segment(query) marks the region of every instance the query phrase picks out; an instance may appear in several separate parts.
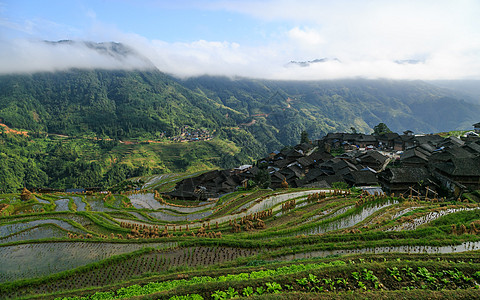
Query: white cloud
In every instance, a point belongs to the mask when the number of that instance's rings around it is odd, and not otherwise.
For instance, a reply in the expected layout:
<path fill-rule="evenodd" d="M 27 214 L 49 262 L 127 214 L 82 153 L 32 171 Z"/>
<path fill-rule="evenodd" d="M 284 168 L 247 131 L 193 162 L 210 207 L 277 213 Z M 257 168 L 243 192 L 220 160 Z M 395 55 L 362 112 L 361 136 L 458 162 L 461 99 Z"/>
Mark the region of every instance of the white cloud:
<path fill-rule="evenodd" d="M 288 31 L 288 37 L 294 41 L 292 42 L 296 42 L 302 45 L 311 46 L 317 46 L 322 44 L 325 42 L 321 35 L 315 30 L 310 28 L 308 28 L 302 29 L 298 27 L 295 27 Z"/>
<path fill-rule="evenodd" d="M 199 40 L 191 42 L 167 42 L 159 40 L 150 40 L 137 34 L 120 32 L 114 25 L 107 25 L 96 19 L 94 12 L 89 12 L 94 22 L 87 36 L 98 41 L 115 40 L 129 45 L 151 61 L 162 71 L 183 77 L 206 74 L 278 79 L 329 79 L 351 77 L 406 79 L 480 79 L 480 1 L 470 0 L 449 1 L 445 0 L 405 1 L 384 0 L 358 1 L 337 0 L 333 1 L 284 0 L 266 1 L 222 1 L 201 3 L 205 9 L 230 11 L 248 15 L 266 22 L 285 22 L 276 31 L 265 34 L 266 40 L 261 44 L 248 46 L 230 41 L 213 41 Z M 41 43 L 22 40 L 4 40 L 0 46 L 0 73 L 19 71 L 57 70 L 71 67 L 130 68 L 145 66 L 143 60 L 131 58 L 126 62 L 120 62 L 83 48 L 52 48 Z M 320 58 L 337 58 L 341 60 L 312 64 L 308 67 L 288 65 L 289 60 L 308 61 Z M 394 61 L 419 60 L 417 64 L 399 64 Z"/>
<path fill-rule="evenodd" d="M 0 73 L 23 73 L 66 70 L 73 68 L 79 68 L 90 69 L 94 68 L 103 69 L 143 69 L 148 66 L 147 62 L 141 57 L 131 55 L 123 57 L 121 55 L 116 57 L 104 52 L 94 50 L 82 42 L 53 44 L 42 41 L 35 41 L 19 39 L 0 42 Z"/>

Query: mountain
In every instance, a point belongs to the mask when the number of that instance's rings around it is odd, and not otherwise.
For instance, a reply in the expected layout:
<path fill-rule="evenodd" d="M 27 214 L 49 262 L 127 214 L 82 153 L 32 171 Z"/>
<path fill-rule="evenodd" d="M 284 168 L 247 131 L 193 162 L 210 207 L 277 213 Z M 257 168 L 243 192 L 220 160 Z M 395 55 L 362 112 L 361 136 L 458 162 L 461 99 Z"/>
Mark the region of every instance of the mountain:
<path fill-rule="evenodd" d="M 74 69 L 69 71 L 0 76 L 0 118 L 10 127 L 76 136 L 91 133 L 98 136 L 118 139 L 143 137 L 154 138 L 161 133 L 167 136 L 174 136 L 185 125 L 197 128 L 204 128 L 235 139 L 245 134 L 266 147 L 262 151 L 269 151 L 297 143 L 302 131 L 306 130 L 312 138 L 319 138 L 329 132 L 350 130 L 353 126 L 360 132 L 370 133 L 375 125 L 383 121 L 393 130 L 399 132 L 408 129 L 418 133 L 426 133 L 469 128 L 478 121 L 480 106 L 461 100 L 453 91 L 419 81 L 366 80 L 304 81 L 275 81 L 202 76 L 185 80 L 177 79 L 156 70 L 138 71 L 82 70 Z M 129 50 L 106 45 L 95 45 L 97 51 L 118 55 Z"/>
<path fill-rule="evenodd" d="M 409 129 L 417 133 L 427 133 L 445 131 L 455 129 L 469 129 L 473 123 L 477 123 L 480 106 L 469 103 L 458 97 L 455 92 L 421 81 L 365 80 L 305 81 L 276 81 L 243 79 L 233 80 L 226 78 L 210 77 L 204 76 L 180 82 L 190 89 L 204 93 L 210 98 L 221 102 L 225 105 L 258 121 L 250 127 L 251 131 L 257 126 L 274 126 L 278 131 L 277 138 L 281 144 L 292 144 L 291 139 L 298 139 L 302 130 L 306 130 L 315 138 L 334 131 L 347 131 L 354 127 L 360 132 L 370 133 L 375 125 L 383 121 L 393 130 L 399 132 Z"/>
<path fill-rule="evenodd" d="M 13 129 L 28 130 L 31 136 L 13 140 L 2 135 L 0 142 L 3 165 L 0 171 L 0 183 L 9 190 L 23 185 L 64 187 L 92 185 L 98 180 L 100 186 L 109 186 L 129 176 L 162 172 L 176 172 L 195 171 L 203 168 L 228 168 L 251 162 L 271 152 L 299 142 L 302 132 L 306 131 L 312 140 L 319 138 L 330 132 L 350 131 L 352 126 L 359 132 L 371 133 L 374 126 L 382 122 L 394 131 L 401 132 L 408 129 L 418 134 L 471 128 L 471 124 L 479 122 L 480 106 L 462 100 L 455 91 L 419 81 L 365 80 L 305 81 L 277 81 L 203 76 L 183 80 L 172 77 L 155 69 L 132 70 L 71 69 L 63 71 L 0 76 L 0 121 Z M 135 54 L 116 44 L 88 44 L 84 46 L 119 60 Z M 194 144 L 173 142 L 173 140 L 188 140 L 188 136 L 195 132 L 208 133 L 214 140 Z M 44 133 L 65 135 L 71 139 L 51 142 L 47 140 Z M 140 146 L 121 147 L 120 141 L 132 141 Z M 141 146 L 147 140 L 160 141 L 159 146 Z M 80 176 L 89 171 L 91 176 Z"/>

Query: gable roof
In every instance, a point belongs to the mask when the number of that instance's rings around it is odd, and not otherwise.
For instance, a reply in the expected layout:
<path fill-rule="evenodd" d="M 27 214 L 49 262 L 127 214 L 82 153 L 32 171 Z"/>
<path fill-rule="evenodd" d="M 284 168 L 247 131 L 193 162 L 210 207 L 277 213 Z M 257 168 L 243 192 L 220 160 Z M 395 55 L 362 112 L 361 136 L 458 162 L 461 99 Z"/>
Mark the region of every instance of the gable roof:
<path fill-rule="evenodd" d="M 436 169 L 440 170 L 447 174 L 454 176 L 480 176 L 480 157 L 470 158 L 457 158 L 455 157 L 445 162 L 441 162 L 435 165 Z"/>
<path fill-rule="evenodd" d="M 466 150 L 474 154 L 480 154 L 480 145 L 478 143 L 470 142 L 471 143 L 467 143 L 462 147 Z"/>
<path fill-rule="evenodd" d="M 426 162 L 428 161 L 428 155 L 421 151 L 419 151 L 418 147 L 410 149 L 409 149 L 403 152 L 404 153 L 400 156 L 400 160 L 403 161 L 413 158 L 418 158 Z"/>
<path fill-rule="evenodd" d="M 297 158 L 297 162 L 300 164 L 304 167 L 309 166 L 313 164 L 314 164 L 314 159 L 310 157 L 302 157 L 298 159 Z"/>
<path fill-rule="evenodd" d="M 436 146 L 445 139 L 438 135 L 429 134 L 431 135 L 415 136 L 413 140 L 419 145 L 426 143 L 430 143 L 431 145 Z"/>
<path fill-rule="evenodd" d="M 394 168 L 388 169 L 380 173 L 380 177 L 391 183 L 415 183 L 419 182 L 428 178 L 429 176 L 427 169 L 423 168 L 404 167 L 402 168 Z"/>
<path fill-rule="evenodd" d="M 385 163 L 385 161 L 389 158 L 385 156 L 377 151 L 367 151 L 367 152 L 357 157 L 361 160 L 360 161 L 370 160 L 372 159 L 376 161 L 381 164 Z"/>
<path fill-rule="evenodd" d="M 370 171 L 352 171 L 351 174 L 353 178 L 356 185 L 370 185 L 377 184 L 378 182 L 376 175 L 376 174 Z"/>
<path fill-rule="evenodd" d="M 393 140 L 398 138 L 401 136 L 397 133 L 384 133 L 386 134 L 379 135 L 377 138 L 380 140 Z"/>

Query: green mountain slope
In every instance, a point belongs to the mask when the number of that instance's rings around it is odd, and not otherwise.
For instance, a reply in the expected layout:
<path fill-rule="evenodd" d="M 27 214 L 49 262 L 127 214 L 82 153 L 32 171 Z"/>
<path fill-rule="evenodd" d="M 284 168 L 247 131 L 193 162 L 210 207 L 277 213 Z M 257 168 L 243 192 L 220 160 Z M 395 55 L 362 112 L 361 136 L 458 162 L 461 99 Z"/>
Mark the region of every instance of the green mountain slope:
<path fill-rule="evenodd" d="M 126 177 L 154 173 L 196 171 L 202 168 L 230 168 L 263 157 L 270 151 L 299 143 L 301 132 L 306 130 L 313 140 L 329 132 L 348 131 L 354 126 L 359 132 L 370 133 L 375 125 L 383 121 L 394 131 L 436 132 L 470 128 L 472 124 L 479 121 L 480 107 L 457 98 L 451 91 L 418 81 L 354 80 L 304 82 L 296 81 L 274 81 L 243 79 L 233 80 L 221 77 L 202 77 L 180 80 L 155 70 L 145 71 L 72 70 L 63 72 L 0 76 L 0 121 L 12 128 L 30 130 L 30 138 L 19 140 L 4 137 L 0 144 L 0 149 L 4 163 L 0 175 L 8 191 L 23 185 L 65 187 L 92 185 L 109 186 Z M 215 138 L 211 141 L 189 143 L 174 143 L 171 138 L 184 133 L 184 126 L 209 132 Z M 49 140 L 44 133 L 68 135 L 70 139 L 62 141 Z M 138 142 L 130 149 L 120 144 L 120 140 Z M 36 179 L 27 179 L 28 169 L 36 170 Z M 158 145 L 144 144 L 147 140 L 161 141 Z M 92 175 L 80 177 L 85 172 Z"/>
<path fill-rule="evenodd" d="M 452 92 L 421 81 L 359 80 L 317 81 L 274 81 L 218 78 L 214 77 L 200 77 L 182 82 L 189 88 L 202 91 L 212 98 L 221 101 L 225 105 L 248 114 L 253 118 L 258 114 L 268 114 L 265 124 L 273 126 L 279 130 L 278 138 L 283 144 L 292 138 L 298 139 L 302 130 L 305 129 L 315 138 L 328 132 L 349 130 L 353 126 L 359 131 L 370 133 L 375 125 L 384 121 L 395 131 L 401 132 L 407 129 L 420 133 L 435 132 L 456 129 L 467 129 L 478 120 L 480 106 L 469 103 L 457 98 Z"/>

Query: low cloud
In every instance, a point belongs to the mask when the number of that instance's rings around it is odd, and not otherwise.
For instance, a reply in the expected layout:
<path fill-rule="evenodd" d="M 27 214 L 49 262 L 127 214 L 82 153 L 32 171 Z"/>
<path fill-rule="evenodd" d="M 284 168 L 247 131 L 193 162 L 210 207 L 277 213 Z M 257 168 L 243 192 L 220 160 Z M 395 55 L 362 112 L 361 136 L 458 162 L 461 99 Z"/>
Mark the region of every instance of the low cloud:
<path fill-rule="evenodd" d="M 312 80 L 345 78 L 436 79 L 480 79 L 480 2 L 472 0 L 439 1 L 391 1 L 387 0 L 357 1 L 338 0 L 334 1 L 283 0 L 267 1 L 201 1 L 198 5 L 204 10 L 227 11 L 249 16 L 265 22 L 279 22 L 283 25 L 266 35 L 263 43 L 251 45 L 240 42 L 199 40 L 190 42 L 170 42 L 148 39 L 138 34 L 121 32 L 114 25 L 101 23 L 93 11 L 88 13 L 95 21 L 91 31 L 86 33 L 84 40 L 116 41 L 134 50 L 119 56 L 93 48 L 86 43 L 48 43 L 36 40 L 3 38 L 0 42 L 0 74 L 10 73 L 67 70 L 71 68 L 140 69 L 155 67 L 164 72 L 180 77 L 198 76 L 204 74 L 287 80 Z M 290 61 L 303 62 L 320 61 L 302 66 Z M 30 32 L 39 32 L 33 26 L 26 26 Z M 16 27 L 13 23 L 7 27 Z"/>
<path fill-rule="evenodd" d="M 0 58 L 0 73 L 6 74 L 11 73 L 24 73 L 61 71 L 74 68 L 87 69 L 144 69 L 150 67 L 148 60 L 134 52 L 130 53 L 117 53 L 111 49 L 112 43 L 99 44 L 73 41 L 55 42 L 37 41 L 18 39 L 19 40 L 4 41 L 0 46 L 0 51 L 2 55 Z M 93 49 L 92 45 L 98 47 Z"/>
<path fill-rule="evenodd" d="M 72 68 L 89 69 L 122 69 L 127 70 L 155 68 L 181 78 L 194 76 L 211 75 L 236 76 L 284 80 L 310 80 L 352 78 L 360 77 L 364 78 L 417 79 L 480 79 L 480 64 L 476 53 L 469 53 L 461 49 L 445 49 L 418 59 L 403 56 L 377 59 L 373 58 L 358 59 L 347 56 L 327 57 L 319 53 L 318 58 L 308 51 L 303 53 L 289 43 L 256 47 L 245 47 L 237 43 L 223 42 L 196 41 L 191 43 L 169 43 L 158 40 L 151 41 L 141 37 L 129 35 L 124 37 L 122 44 L 109 43 L 93 44 L 82 42 L 69 42 L 55 43 L 42 41 L 14 40 L 0 44 L 0 73 L 24 73 L 67 70 Z M 320 58 L 320 62 L 310 63 L 307 67 L 288 63 L 293 60 L 300 61 L 311 61 Z M 112 45 L 119 45 L 120 49 L 111 49 Z M 299 36 L 295 34 L 291 41 L 298 40 Z M 295 33 L 301 32 L 294 28 Z"/>

